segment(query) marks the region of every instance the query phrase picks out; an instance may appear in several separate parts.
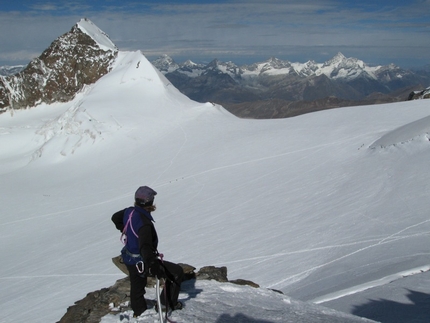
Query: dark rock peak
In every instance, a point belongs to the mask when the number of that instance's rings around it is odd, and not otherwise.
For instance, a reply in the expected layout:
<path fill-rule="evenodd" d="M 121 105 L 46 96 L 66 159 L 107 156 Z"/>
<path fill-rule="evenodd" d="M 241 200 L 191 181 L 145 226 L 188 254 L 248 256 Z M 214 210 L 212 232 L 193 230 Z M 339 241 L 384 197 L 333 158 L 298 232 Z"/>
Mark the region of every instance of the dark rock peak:
<path fill-rule="evenodd" d="M 88 19 L 82 19 L 68 32 L 56 39 L 39 57 L 34 59 L 19 73 L 0 79 L 0 112 L 4 111 L 9 108 L 18 109 L 35 106 L 41 103 L 66 102 L 72 99 L 84 86 L 95 82 L 109 71 L 112 63 L 117 54 L 117 50 L 106 34 L 99 29 Z"/>
<path fill-rule="evenodd" d="M 214 59 L 206 65 L 206 68 L 217 68 L 220 63 L 220 61 L 216 58 Z"/>
<path fill-rule="evenodd" d="M 161 71 L 165 72 L 169 72 L 172 69 L 178 69 L 180 66 L 169 56 L 165 54 L 164 54 L 151 63 Z"/>
<path fill-rule="evenodd" d="M 337 64 L 347 59 L 341 52 L 338 52 L 334 57 L 324 63 L 323 66 L 328 66 L 332 65 Z"/>

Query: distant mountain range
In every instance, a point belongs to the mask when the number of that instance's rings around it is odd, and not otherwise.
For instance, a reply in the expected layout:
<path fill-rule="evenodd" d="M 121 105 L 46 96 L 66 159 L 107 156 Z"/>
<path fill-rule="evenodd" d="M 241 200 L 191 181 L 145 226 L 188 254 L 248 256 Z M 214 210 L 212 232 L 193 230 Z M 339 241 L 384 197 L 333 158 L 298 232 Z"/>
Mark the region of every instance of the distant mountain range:
<path fill-rule="evenodd" d="M 347 58 L 341 52 L 322 64 L 311 61 L 304 63 L 294 63 L 274 58 L 255 64 L 239 66 L 231 62 L 222 62 L 216 59 L 206 65 L 193 63 L 189 60 L 181 64 L 176 63 L 171 57 L 164 55 L 152 62 L 180 91 L 194 100 L 201 102 L 209 101 L 219 103 L 235 114 L 242 117 L 265 118 L 286 117 L 323 109 L 345 106 L 392 102 L 406 100 L 412 91 L 428 87 L 430 83 L 430 71 L 424 69 L 420 71 L 414 71 L 403 69 L 393 64 L 382 66 L 370 66 L 356 58 Z"/>
<path fill-rule="evenodd" d="M 0 75 L 3 76 L 7 76 L 11 75 L 16 74 L 23 70 L 26 67 L 23 65 L 17 65 L 13 66 L 0 66 Z"/>
<path fill-rule="evenodd" d="M 406 70 L 392 64 L 384 66 L 370 66 L 358 59 L 345 57 L 341 52 L 322 64 L 312 61 L 297 63 L 271 58 L 266 61 L 249 65 L 238 66 L 232 62 L 222 62 L 216 59 L 208 64 L 198 64 L 189 60 L 181 64 L 176 63 L 171 57 L 164 55 L 152 62 L 176 88 L 192 99 L 199 102 L 212 102 L 220 104 L 237 116 L 249 118 L 271 118 L 288 117 L 318 110 L 346 106 L 392 102 L 420 97 L 411 93 L 419 92 L 430 86 L 430 69 L 424 68 L 420 71 Z M 56 39 L 39 57 L 34 59 L 26 66 L 0 67 L 0 113 L 10 109 L 17 109 L 35 106 L 43 102 L 48 103 L 69 101 L 87 85 L 95 82 L 110 70 L 118 51 L 107 35 L 87 19 L 83 19 L 67 33 Z"/>

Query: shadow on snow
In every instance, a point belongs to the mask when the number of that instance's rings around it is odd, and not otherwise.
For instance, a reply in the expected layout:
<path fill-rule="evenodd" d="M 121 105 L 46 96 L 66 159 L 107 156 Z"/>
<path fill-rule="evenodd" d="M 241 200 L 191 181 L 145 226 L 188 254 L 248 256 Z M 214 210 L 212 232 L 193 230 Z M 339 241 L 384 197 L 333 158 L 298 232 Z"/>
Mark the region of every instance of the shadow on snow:
<path fill-rule="evenodd" d="M 352 314 L 373 320 L 385 323 L 402 323 L 406 322 L 410 323 L 429 322 L 430 314 L 430 294 L 428 294 L 408 289 L 408 294 L 406 295 L 411 302 L 407 304 L 384 299 L 374 300 L 369 300 L 368 303 L 358 306 L 353 309 Z"/>
<path fill-rule="evenodd" d="M 256 319 L 252 318 L 240 313 L 238 313 L 233 316 L 228 314 L 223 314 L 219 317 L 215 323 L 242 323 L 240 322 L 247 323 L 272 323 L 274 322 L 258 319 Z"/>

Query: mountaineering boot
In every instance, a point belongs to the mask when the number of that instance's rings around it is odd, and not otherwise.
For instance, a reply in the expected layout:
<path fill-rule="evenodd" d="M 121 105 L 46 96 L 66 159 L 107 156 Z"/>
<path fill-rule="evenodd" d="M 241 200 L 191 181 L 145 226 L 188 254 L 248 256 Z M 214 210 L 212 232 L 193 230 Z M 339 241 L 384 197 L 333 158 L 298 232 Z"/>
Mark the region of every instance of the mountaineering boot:
<path fill-rule="evenodd" d="M 182 303 L 178 301 L 174 307 L 171 309 L 170 307 L 168 308 L 173 311 L 176 310 L 181 310 L 183 308 L 183 304 Z M 164 312 L 166 311 L 166 306 L 162 304 L 161 307 L 161 311 Z M 158 303 L 156 304 L 155 305 L 155 309 L 158 314 L 159 309 L 158 307 Z"/>
<path fill-rule="evenodd" d="M 178 301 L 172 310 L 182 310 L 183 306 L 183 305 L 182 303 Z"/>

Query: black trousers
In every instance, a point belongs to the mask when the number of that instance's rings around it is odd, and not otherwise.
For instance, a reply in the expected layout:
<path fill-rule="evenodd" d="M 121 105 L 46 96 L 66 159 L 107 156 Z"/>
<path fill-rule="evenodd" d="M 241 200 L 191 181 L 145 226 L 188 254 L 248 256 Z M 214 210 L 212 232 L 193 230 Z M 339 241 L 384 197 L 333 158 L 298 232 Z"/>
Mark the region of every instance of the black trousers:
<path fill-rule="evenodd" d="M 184 277 L 184 273 L 182 267 L 177 264 L 166 261 L 163 261 L 163 265 L 165 269 L 167 277 L 165 281 L 165 287 L 162 292 L 160 298 L 162 304 L 166 306 L 166 299 L 169 307 L 172 308 L 177 304 L 180 291 L 180 287 Z"/>
<path fill-rule="evenodd" d="M 130 304 L 135 316 L 139 316 L 148 308 L 144 297 L 145 293 L 145 288 L 147 284 L 147 275 L 139 273 L 135 265 L 127 265 L 130 281 Z M 160 298 L 163 305 L 166 305 L 166 299 L 169 307 L 173 308 L 177 304 L 180 290 L 180 286 L 183 280 L 184 276 L 182 267 L 174 263 L 164 261 L 163 264 L 167 274 L 166 285 L 161 294 Z"/>
<path fill-rule="evenodd" d="M 147 276 L 138 272 L 136 266 L 132 265 L 126 265 L 129 273 L 130 285 L 130 304 L 135 316 L 141 315 L 147 308 L 147 305 L 144 297 L 145 293 L 145 288 L 147 284 Z"/>

